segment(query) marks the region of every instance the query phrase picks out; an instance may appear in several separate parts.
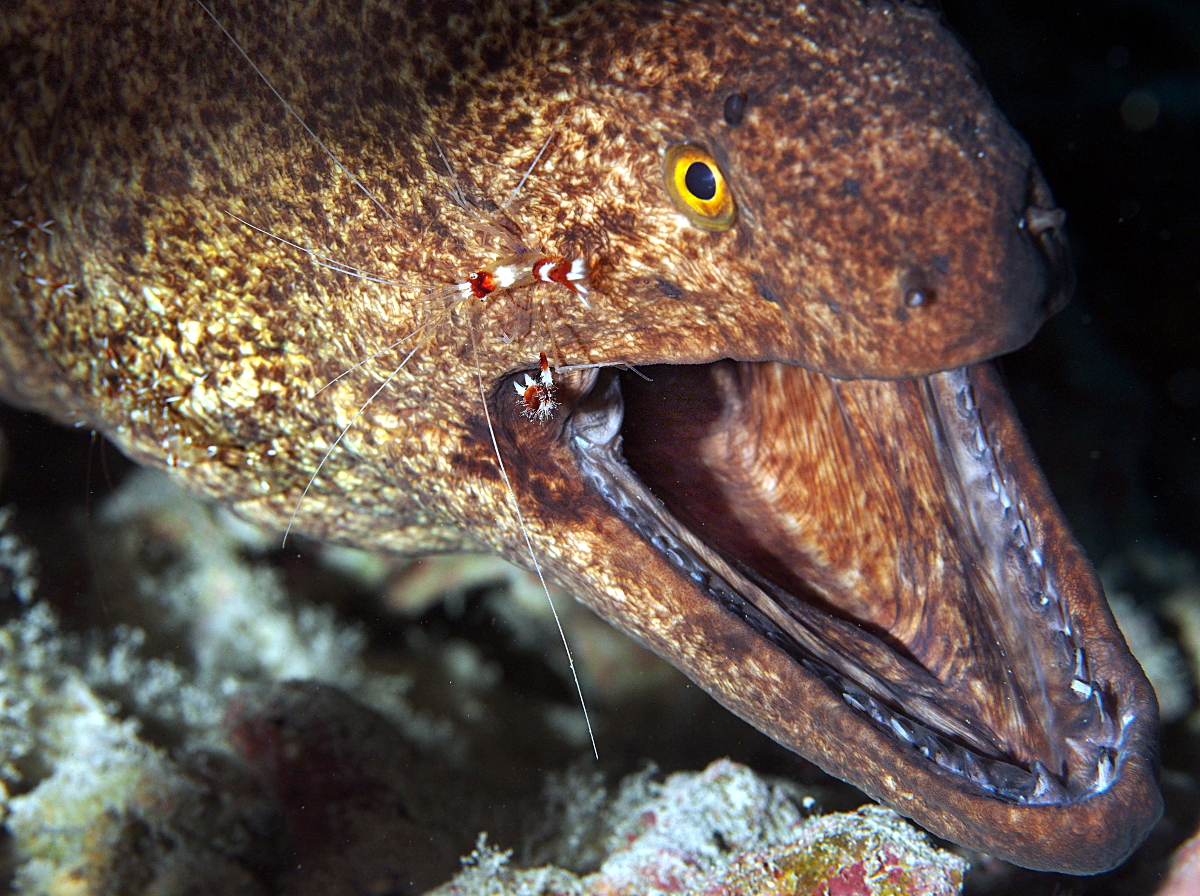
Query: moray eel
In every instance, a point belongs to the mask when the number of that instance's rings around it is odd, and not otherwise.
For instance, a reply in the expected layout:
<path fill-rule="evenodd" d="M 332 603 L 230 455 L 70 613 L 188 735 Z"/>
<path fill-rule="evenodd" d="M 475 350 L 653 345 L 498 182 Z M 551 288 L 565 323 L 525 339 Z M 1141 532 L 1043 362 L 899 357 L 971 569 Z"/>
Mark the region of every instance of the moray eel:
<path fill-rule="evenodd" d="M 1155 775 L 1156 699 L 1114 625 L 1098 581 L 1061 518 L 988 359 L 1022 345 L 1065 300 L 1071 284 L 1061 220 L 1026 146 L 995 109 L 964 52 L 928 9 L 902 3 L 813 0 L 809 2 L 360 2 L 218 3 L 213 20 L 195 0 L 101 4 L 29 0 L 4 13 L 0 273 L 0 382 L 9 401 L 103 432 L 126 452 L 265 525 L 338 541 L 394 551 L 491 550 L 528 565 L 527 549 L 494 450 L 503 458 L 535 552 L 553 580 L 772 737 L 944 837 L 1032 868 L 1094 874 L 1125 860 L 1161 813 Z M 581 263 L 588 292 L 524 277 L 477 299 L 466 280 L 534 257 Z M 516 398 L 545 351 L 558 407 L 532 421 Z"/>

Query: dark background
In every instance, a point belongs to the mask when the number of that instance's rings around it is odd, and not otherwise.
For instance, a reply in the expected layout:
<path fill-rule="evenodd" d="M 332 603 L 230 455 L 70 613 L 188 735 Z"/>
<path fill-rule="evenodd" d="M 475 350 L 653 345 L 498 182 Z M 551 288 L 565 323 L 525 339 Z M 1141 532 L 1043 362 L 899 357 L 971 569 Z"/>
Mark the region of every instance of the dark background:
<path fill-rule="evenodd" d="M 1193 0 L 1095 0 L 1045 3 L 1034 0 L 949 0 L 944 13 L 975 56 L 999 105 L 1031 144 L 1060 203 L 1068 212 L 1068 230 L 1079 279 L 1073 305 L 1045 328 L 1032 345 L 1003 362 L 1016 403 L 1055 490 L 1080 539 L 1099 566 L 1111 554 L 1148 541 L 1200 553 L 1200 249 L 1200 3 Z"/>

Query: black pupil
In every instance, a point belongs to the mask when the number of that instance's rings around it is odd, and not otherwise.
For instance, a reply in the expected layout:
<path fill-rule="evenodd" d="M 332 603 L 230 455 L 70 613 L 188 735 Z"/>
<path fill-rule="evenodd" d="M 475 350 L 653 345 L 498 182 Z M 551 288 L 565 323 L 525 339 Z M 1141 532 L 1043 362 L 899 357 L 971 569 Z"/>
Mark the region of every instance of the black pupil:
<path fill-rule="evenodd" d="M 703 162 L 696 161 L 691 163 L 686 172 L 684 180 L 686 187 L 696 198 L 706 201 L 712 200 L 715 196 L 717 191 L 716 175 L 711 166 Z"/>

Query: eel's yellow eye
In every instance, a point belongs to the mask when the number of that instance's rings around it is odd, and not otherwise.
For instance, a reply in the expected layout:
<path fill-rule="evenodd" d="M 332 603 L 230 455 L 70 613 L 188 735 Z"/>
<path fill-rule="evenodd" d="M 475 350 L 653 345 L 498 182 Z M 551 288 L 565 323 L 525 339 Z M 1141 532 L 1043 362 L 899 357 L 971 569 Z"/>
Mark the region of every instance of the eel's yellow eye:
<path fill-rule="evenodd" d="M 727 182 L 715 158 L 707 150 L 692 144 L 678 144 L 667 149 L 664 165 L 664 177 L 667 190 L 676 207 L 696 226 L 711 231 L 722 231 L 731 228 L 736 220 L 736 207 Z"/>

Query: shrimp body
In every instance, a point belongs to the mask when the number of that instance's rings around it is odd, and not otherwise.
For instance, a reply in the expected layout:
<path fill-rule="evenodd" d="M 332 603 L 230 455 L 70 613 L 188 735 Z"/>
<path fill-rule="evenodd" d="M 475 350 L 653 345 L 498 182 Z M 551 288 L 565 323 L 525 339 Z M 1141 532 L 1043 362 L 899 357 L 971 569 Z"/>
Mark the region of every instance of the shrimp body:
<path fill-rule="evenodd" d="M 589 271 L 587 263 L 582 257 L 569 260 L 536 252 L 528 252 L 506 257 L 469 274 L 465 282 L 456 286 L 464 298 L 469 295 L 479 299 L 487 298 L 497 291 L 526 287 L 540 282 L 561 284 L 569 289 L 589 308 L 587 280 Z"/>
<path fill-rule="evenodd" d="M 513 382 L 513 387 L 518 396 L 517 405 L 527 418 L 538 420 L 547 420 L 560 405 L 554 398 L 555 384 L 546 353 L 541 352 L 539 362 L 540 371 L 536 379 L 527 373 L 523 382 Z"/>

